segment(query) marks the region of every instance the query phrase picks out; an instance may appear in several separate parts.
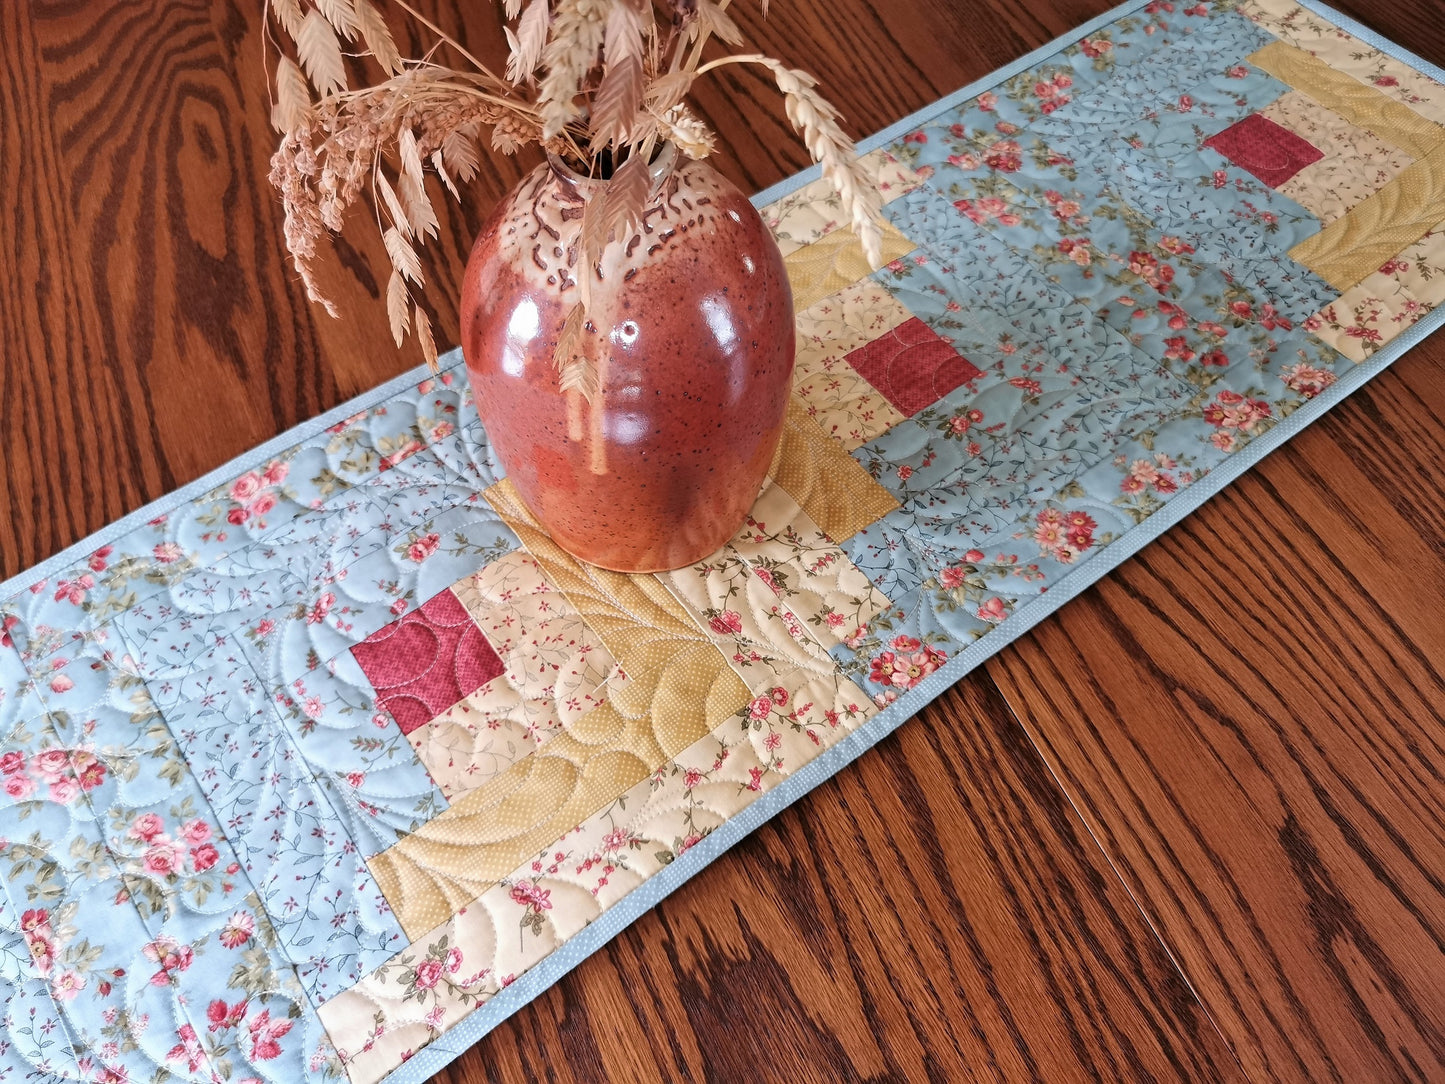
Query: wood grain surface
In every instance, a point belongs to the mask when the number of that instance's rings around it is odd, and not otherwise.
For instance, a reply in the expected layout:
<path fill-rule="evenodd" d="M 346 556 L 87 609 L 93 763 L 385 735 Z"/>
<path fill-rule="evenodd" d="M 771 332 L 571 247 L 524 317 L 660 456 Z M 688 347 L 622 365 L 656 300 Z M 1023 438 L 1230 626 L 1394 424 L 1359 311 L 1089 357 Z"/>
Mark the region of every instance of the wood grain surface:
<path fill-rule="evenodd" d="M 1445 496 L 1445 335 L 1418 347 L 1360 393 L 856 763 L 717 862 L 440 1076 L 457 1084 L 496 1080 L 1445 1080 Z M 256 0 L 0 0 L 0 407 L 0 576 L 9 576 L 269 437 L 417 363 L 392 347 L 378 303 L 383 256 L 365 228 L 349 233 L 325 280 L 347 315 L 337 322 L 307 303 L 282 251 L 280 208 L 264 181 L 273 145 Z M 766 23 L 747 2 L 735 13 L 758 47 L 817 74 L 857 135 L 879 128 L 1106 10 L 1107 0 L 777 0 Z M 773 183 L 806 164 L 765 82 L 734 66 L 700 94 L 700 110 L 724 137 L 718 166 L 750 191 Z M 492 202 L 531 165 L 529 158 L 487 160 L 463 210 L 452 205 L 426 266 L 440 343 L 456 341 L 456 291 L 471 236 Z M 1340 8 L 1438 63 L 1445 63 L 1445 5 L 1439 0 L 1341 0 Z M 484 58 L 501 56 L 498 6 L 488 0 L 435 0 L 420 6 Z"/>

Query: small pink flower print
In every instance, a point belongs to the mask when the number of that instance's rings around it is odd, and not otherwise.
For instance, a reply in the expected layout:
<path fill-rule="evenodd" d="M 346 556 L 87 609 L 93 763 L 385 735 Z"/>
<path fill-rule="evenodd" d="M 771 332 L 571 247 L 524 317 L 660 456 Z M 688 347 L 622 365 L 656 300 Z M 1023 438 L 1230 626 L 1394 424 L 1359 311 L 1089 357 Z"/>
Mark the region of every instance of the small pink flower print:
<path fill-rule="evenodd" d="M 449 974 L 456 974 L 461 968 L 463 961 L 463 954 L 461 950 L 455 947 L 451 947 L 447 953 L 445 963 L 445 971 Z"/>
<path fill-rule="evenodd" d="M 208 1006 L 206 1014 L 209 1023 L 208 1030 L 212 1032 L 223 1031 L 238 1025 L 243 1019 L 249 1002 L 245 1000 L 237 1002 L 230 1006 L 222 999 L 213 999 Z"/>
<path fill-rule="evenodd" d="M 179 544 L 175 542 L 163 542 L 156 545 L 153 549 L 153 556 L 156 561 L 163 564 L 171 563 L 181 558 L 183 552 Z"/>
<path fill-rule="evenodd" d="M 1205 353 L 1200 358 L 1200 363 L 1205 366 L 1226 367 L 1230 364 L 1230 360 L 1224 351 L 1216 349 Z"/>
<path fill-rule="evenodd" d="M 256 923 L 255 917 L 247 911 L 238 910 L 231 915 L 219 935 L 220 944 L 229 949 L 235 949 L 245 944 L 254 934 Z"/>
<path fill-rule="evenodd" d="M 1260 317 L 1260 323 L 1267 331 L 1276 329 L 1293 330 L 1293 322 L 1278 313 L 1272 304 L 1264 303 L 1261 308 Z"/>
<path fill-rule="evenodd" d="M 289 1019 L 270 1019 L 269 1010 L 264 1009 L 247 1023 L 247 1028 L 252 1045 L 251 1056 L 253 1060 L 270 1060 L 280 1056 L 282 1051 L 278 1040 L 286 1035 L 293 1028 L 293 1021 Z"/>
<path fill-rule="evenodd" d="M 320 596 L 307 613 L 306 622 L 310 624 L 319 624 L 324 622 L 336 600 L 333 592 L 326 592 Z"/>
<path fill-rule="evenodd" d="M 552 904 L 550 900 L 550 890 L 543 889 L 533 881 L 520 881 L 511 888 L 510 896 L 513 902 L 526 907 L 530 912 L 537 913 L 552 909 Z"/>
<path fill-rule="evenodd" d="M 260 517 L 270 512 L 276 505 L 276 497 L 270 493 L 262 493 L 246 507 L 253 516 Z"/>
<path fill-rule="evenodd" d="M 96 789 L 104 783 L 106 767 L 94 754 L 88 751 L 80 750 L 72 753 L 71 760 L 72 771 L 82 790 L 88 791 Z"/>
<path fill-rule="evenodd" d="M 947 658 L 946 653 L 913 640 L 922 650 L 885 651 L 872 660 L 869 678 L 872 682 L 904 689 L 913 688 L 927 676 L 935 671 Z M 895 645 L 898 641 L 912 639 L 907 637 L 895 638 Z"/>
<path fill-rule="evenodd" d="M 72 604 L 78 605 L 84 602 L 87 591 L 94 586 L 94 578 L 88 573 L 80 576 L 73 580 L 60 580 L 57 584 L 57 589 L 54 596 L 55 601 L 67 601 Z"/>
<path fill-rule="evenodd" d="M 1221 189 L 1226 187 L 1228 181 L 1227 174 L 1224 170 L 1215 170 L 1212 175 L 1212 187 L 1216 189 Z"/>
<path fill-rule="evenodd" d="M 769 696 L 758 696 L 751 703 L 749 710 L 750 717 L 754 719 L 759 719 L 766 718 L 772 711 L 772 702 Z"/>
<path fill-rule="evenodd" d="M 725 611 L 709 620 L 709 625 L 712 630 L 720 635 L 736 635 L 742 632 L 742 625 L 740 613 L 733 611 Z"/>
<path fill-rule="evenodd" d="M 696 769 L 687 769 L 684 773 L 684 786 L 686 790 L 691 790 L 698 786 L 702 780 L 702 773 Z"/>
<path fill-rule="evenodd" d="M 1185 337 L 1179 336 L 1165 339 L 1165 358 L 1179 359 L 1187 362 L 1196 358 L 1196 352 L 1188 347 Z"/>
<path fill-rule="evenodd" d="M 1062 89 L 1067 89 L 1071 87 L 1073 83 L 1072 76 L 1066 72 L 1058 72 L 1053 78 L 1052 82 L 1055 87 Z"/>
<path fill-rule="evenodd" d="M 19 623 L 19 618 L 14 615 L 5 615 L 0 621 L 0 646 L 7 647 L 15 647 L 11 632 Z"/>
<path fill-rule="evenodd" d="M 278 460 L 272 462 L 267 465 L 261 477 L 261 481 L 267 486 L 279 486 L 286 478 L 289 472 L 289 464 Z"/>
<path fill-rule="evenodd" d="M 88 567 L 94 572 L 100 572 L 105 571 L 108 566 L 108 558 L 113 551 L 113 547 L 107 545 L 100 548 L 93 553 L 88 560 Z"/>
<path fill-rule="evenodd" d="M 994 597 L 987 600 L 977 611 L 977 615 L 980 619 L 995 624 L 1001 622 L 1008 616 L 1006 606 L 1000 598 Z"/>
<path fill-rule="evenodd" d="M 182 1024 L 178 1030 L 179 1042 L 169 1050 L 166 1056 L 167 1061 L 184 1062 L 188 1070 L 194 1074 L 206 1060 L 206 1056 L 199 1040 L 191 1024 Z"/>
<path fill-rule="evenodd" d="M 185 971 L 191 966 L 194 956 L 191 946 L 180 942 L 171 937 L 163 935 L 155 940 L 143 946 L 143 955 L 160 965 L 160 969 L 150 980 L 150 985 L 166 985 L 170 983 L 170 973 Z"/>
<path fill-rule="evenodd" d="M 74 999 L 79 992 L 85 988 L 86 980 L 80 973 L 72 969 L 68 969 L 56 975 L 51 982 L 51 992 L 58 1001 L 69 1001 Z"/>
<path fill-rule="evenodd" d="M 903 141 L 906 143 L 921 144 L 925 144 L 929 141 L 926 133 L 920 131 L 910 133 L 905 136 Z"/>
<path fill-rule="evenodd" d="M 760 579 L 776 594 L 781 594 L 780 590 L 771 571 L 766 568 L 758 567 L 753 570 L 755 575 Z"/>
<path fill-rule="evenodd" d="M 993 111 L 997 108 L 998 100 L 997 95 L 990 91 L 982 94 L 978 97 L 977 102 L 978 108 L 983 111 Z"/>
<path fill-rule="evenodd" d="M 365 781 L 365 772 L 352 771 L 346 774 L 345 778 L 350 786 L 357 788 L 361 787 Z"/>
<path fill-rule="evenodd" d="M 12 750 L 0 755 L 0 774 L 9 775 L 24 769 L 25 765 L 25 755 L 17 750 Z"/>
<path fill-rule="evenodd" d="M 1186 113 L 1192 111 L 1194 102 L 1191 96 L 1187 94 L 1183 94 L 1179 96 L 1177 108 L 1180 113 Z"/>
<path fill-rule="evenodd" d="M 47 792 L 50 800 L 58 804 L 68 804 L 82 792 L 78 780 L 72 774 L 53 781 L 48 785 Z"/>
<path fill-rule="evenodd" d="M 986 150 L 984 160 L 986 164 L 992 168 L 1001 172 L 1013 172 L 1018 170 L 1022 167 L 1021 148 L 1017 142 L 1005 139 L 997 141 Z"/>
<path fill-rule="evenodd" d="M 208 870 L 214 866 L 219 859 L 219 852 L 213 844 L 206 843 L 192 849 L 190 853 L 193 870 L 198 873 Z"/>
<path fill-rule="evenodd" d="M 74 688 L 74 681 L 62 672 L 53 677 L 49 683 L 51 690 L 58 694 L 62 694 Z"/>
<path fill-rule="evenodd" d="M 269 618 L 265 618 L 258 623 L 254 631 L 257 637 L 263 638 L 269 635 L 275 629 L 275 624 L 273 620 Z"/>
<path fill-rule="evenodd" d="M 390 608 L 390 612 L 395 615 L 399 615 L 405 613 L 408 607 L 408 603 L 405 597 L 398 597 L 392 604 Z"/>
<path fill-rule="evenodd" d="M 1312 398 L 1337 381 L 1333 372 L 1301 362 L 1284 370 L 1281 375 L 1286 386 L 1307 398 Z M 1 769 L 4 762 L 0 762 Z"/>
<path fill-rule="evenodd" d="M 762 767 L 753 767 L 749 769 L 749 781 L 746 785 L 747 790 L 755 792 L 760 791 L 761 787 L 761 781 L 764 770 Z"/>
<path fill-rule="evenodd" d="M 455 427 L 453 423 L 446 421 L 442 421 L 433 427 L 429 436 L 434 443 L 443 440 L 451 435 L 455 431 Z"/>
<path fill-rule="evenodd" d="M 149 843 L 164 833 L 164 823 L 160 816 L 152 812 L 147 812 L 137 816 L 127 831 L 127 836 L 138 841 Z"/>
<path fill-rule="evenodd" d="M 420 563 L 426 560 L 438 549 L 440 542 L 440 536 L 436 533 L 429 533 L 413 542 L 407 550 L 407 556 L 412 562 Z"/>
<path fill-rule="evenodd" d="M 971 549 L 965 553 L 964 560 L 971 564 L 979 564 L 985 560 L 985 556 L 983 552 L 975 549 Z"/>
<path fill-rule="evenodd" d="M 1229 307 L 1231 312 L 1236 316 L 1243 319 L 1248 319 L 1252 318 L 1252 307 L 1249 302 L 1242 300 L 1238 300 L 1231 303 Z"/>
<path fill-rule="evenodd" d="M 1052 83 L 1044 82 L 1039 82 L 1034 85 L 1033 91 L 1036 97 L 1043 99 L 1047 99 L 1051 98 L 1056 94 L 1057 90 Z"/>
<path fill-rule="evenodd" d="M 1085 56 L 1094 59 L 1102 56 L 1112 50 L 1114 44 L 1106 39 L 1093 40 L 1086 38 L 1080 42 L 1081 50 Z"/>
<path fill-rule="evenodd" d="M 310 719 L 319 719 L 323 713 L 323 704 L 319 697 L 313 696 L 306 699 L 302 706 L 303 713 Z"/>
<path fill-rule="evenodd" d="M 6 776 L 3 784 L 5 792 L 11 799 L 18 801 L 28 798 L 36 791 L 36 782 L 27 774 L 19 773 L 12 775 Z"/>
<path fill-rule="evenodd" d="M 907 481 L 914 472 L 913 468 L 906 464 L 898 466 L 896 470 L 897 475 L 900 481 Z"/>
<path fill-rule="evenodd" d="M 252 517 L 249 508 L 238 506 L 232 508 L 227 514 L 227 522 L 234 526 L 239 526 L 244 524 Z"/>
<path fill-rule="evenodd" d="M 1030 378 L 1020 377 L 1013 377 L 1008 382 L 1013 386 L 1022 390 L 1027 394 L 1033 396 L 1041 394 L 1043 390 L 1041 383 Z"/>
<path fill-rule="evenodd" d="M 1228 78 L 1237 79 L 1242 79 L 1248 76 L 1248 69 L 1243 65 L 1234 65 L 1227 69 L 1225 73 Z"/>
<path fill-rule="evenodd" d="M 829 628 L 840 628 L 845 624 L 846 620 L 843 614 L 836 612 L 829 612 L 824 619 Z"/>
<path fill-rule="evenodd" d="M 143 860 L 145 871 L 165 877 L 173 875 L 181 871 L 184 858 L 184 847 L 177 841 L 172 841 L 162 834 L 152 842 L 145 853 Z"/>
<path fill-rule="evenodd" d="M 59 748 L 50 748 L 33 755 L 31 761 L 31 769 L 43 782 L 52 782 L 68 775 L 70 771 L 70 756 L 66 750 Z"/>
<path fill-rule="evenodd" d="M 261 478 L 256 472 L 252 471 L 241 476 L 233 482 L 230 491 L 230 496 L 233 501 L 244 504 L 253 498 L 261 489 L 263 484 Z"/>
<path fill-rule="evenodd" d="M 182 839 L 189 845 L 198 845 L 210 841 L 212 837 L 212 829 L 204 820 L 195 819 L 183 826 L 180 833 Z"/>
<path fill-rule="evenodd" d="M 1399 85 L 1398 79 L 1390 75 L 1379 75 L 1372 78 L 1373 84 L 1378 87 L 1394 87 Z"/>
<path fill-rule="evenodd" d="M 789 701 L 789 692 L 784 688 L 779 686 L 772 689 L 770 695 L 772 703 L 778 706 L 783 706 Z"/>

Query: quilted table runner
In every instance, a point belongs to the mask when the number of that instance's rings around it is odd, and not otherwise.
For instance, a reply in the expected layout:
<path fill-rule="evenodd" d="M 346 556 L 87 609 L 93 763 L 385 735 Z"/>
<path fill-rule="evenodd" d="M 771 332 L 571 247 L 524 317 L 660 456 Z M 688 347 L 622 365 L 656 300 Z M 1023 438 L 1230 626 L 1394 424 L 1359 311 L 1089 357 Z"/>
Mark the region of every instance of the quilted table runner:
<path fill-rule="evenodd" d="M 872 273 L 821 183 L 806 174 L 758 199 L 785 255 L 797 306 L 798 358 L 786 435 L 756 508 L 731 543 L 692 569 L 634 577 L 586 567 L 556 547 L 517 500 L 476 418 L 457 355 L 435 376 L 415 372 L 288 434 L 0 588 L 0 997 L 0 1080 L 422 1081 L 747 832 L 860 753 L 971 668 L 1143 545 L 1386 365 L 1445 318 L 1445 73 L 1313 3 L 1153 0 L 1129 4 L 869 140 L 866 160 L 885 200 L 887 267 Z"/>

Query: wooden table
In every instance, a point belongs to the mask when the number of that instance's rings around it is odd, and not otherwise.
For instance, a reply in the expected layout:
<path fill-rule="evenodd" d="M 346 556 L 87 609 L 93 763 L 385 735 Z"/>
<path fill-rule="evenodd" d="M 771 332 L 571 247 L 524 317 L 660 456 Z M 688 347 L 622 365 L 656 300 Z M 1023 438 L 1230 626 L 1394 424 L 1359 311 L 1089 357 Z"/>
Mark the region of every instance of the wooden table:
<path fill-rule="evenodd" d="M 1436 337 L 844 771 L 717 862 L 459 1061 L 441 1080 L 1180 1079 L 1367 1081 L 1445 1079 L 1445 469 L 1445 335 Z M 277 433 L 418 362 L 392 348 L 377 299 L 384 257 L 361 228 L 326 274 L 348 317 L 337 323 L 307 303 L 282 253 L 280 207 L 265 182 L 271 148 L 258 0 L 5 0 L 0 6 L 0 237 L 5 269 L 0 298 L 0 575 L 9 576 Z M 816 73 L 859 135 L 882 126 L 1105 11 L 1110 0 L 776 0 L 768 23 L 744 0 L 736 15 L 760 47 Z M 722 170 L 756 191 L 806 164 L 770 91 L 749 73 L 729 67 L 700 99 L 723 138 Z M 465 209 L 449 215 L 427 266 L 442 340 L 456 341 L 455 298 L 469 242 L 485 211 L 533 160 L 487 161 Z M 1445 64 L 1442 0 L 1340 0 L 1346 12 Z M 498 5 L 482 0 L 423 4 L 482 56 L 499 56 Z"/>

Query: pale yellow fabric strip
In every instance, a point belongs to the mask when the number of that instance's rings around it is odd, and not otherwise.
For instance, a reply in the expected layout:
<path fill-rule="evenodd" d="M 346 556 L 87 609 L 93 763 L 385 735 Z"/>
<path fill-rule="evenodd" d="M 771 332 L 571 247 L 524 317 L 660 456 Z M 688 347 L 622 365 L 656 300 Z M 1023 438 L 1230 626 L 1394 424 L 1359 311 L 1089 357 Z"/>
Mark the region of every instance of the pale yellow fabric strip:
<path fill-rule="evenodd" d="M 1290 249 L 1289 255 L 1341 291 L 1349 289 L 1445 220 L 1445 143 L 1399 173 L 1392 181 L 1313 236 Z"/>
<path fill-rule="evenodd" d="M 899 506 L 897 500 L 867 473 L 859 463 L 809 415 L 807 407 L 794 398 L 790 398 L 784 431 L 770 474 L 778 486 L 785 490 L 833 541 L 839 544 Z"/>
<path fill-rule="evenodd" d="M 814 242 L 797 249 L 785 258 L 785 265 L 793 293 L 795 311 L 801 311 L 869 275 L 872 270 L 865 257 L 861 242 L 853 230 L 845 227 L 833 231 Z M 882 256 L 885 263 L 901 258 L 914 250 L 917 246 L 885 220 L 882 224 Z"/>
<path fill-rule="evenodd" d="M 1339 71 L 1307 52 L 1281 41 L 1275 41 L 1252 54 L 1246 59 L 1274 77 L 1309 96 L 1353 123 L 1369 130 L 1384 141 L 1405 151 L 1417 160 L 1445 143 L 1445 129 L 1401 103 L 1388 97 L 1375 88 Z"/>
<path fill-rule="evenodd" d="M 405 933 L 413 939 L 455 913 L 526 859 L 688 747 L 748 700 L 749 693 L 723 655 L 655 576 L 612 573 L 581 563 L 557 547 L 527 512 L 506 480 L 484 494 L 537 560 L 549 582 L 560 589 L 614 656 L 624 674 L 606 687 L 606 702 L 581 717 L 539 749 L 486 784 L 463 795 L 444 812 L 370 861 L 369 867 Z"/>

